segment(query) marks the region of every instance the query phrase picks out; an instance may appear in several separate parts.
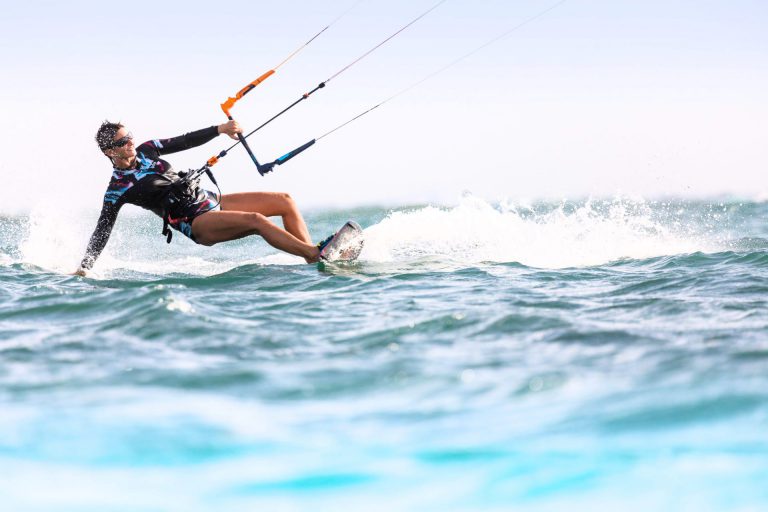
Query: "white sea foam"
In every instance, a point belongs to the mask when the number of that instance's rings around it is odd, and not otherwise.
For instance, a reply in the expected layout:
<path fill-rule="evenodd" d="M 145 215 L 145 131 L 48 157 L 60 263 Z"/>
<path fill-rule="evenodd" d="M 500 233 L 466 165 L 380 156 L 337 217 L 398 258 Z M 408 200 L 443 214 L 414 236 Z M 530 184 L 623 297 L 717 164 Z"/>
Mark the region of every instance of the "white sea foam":
<path fill-rule="evenodd" d="M 187 314 L 194 312 L 194 308 L 190 303 L 183 299 L 173 296 L 168 297 L 170 298 L 160 300 L 165 304 L 165 307 L 170 311 L 176 311 Z"/>
<path fill-rule="evenodd" d="M 58 272 L 72 272 L 77 269 L 74 263 L 81 258 L 84 247 L 76 241 L 82 238 L 79 225 L 71 212 L 52 207 L 38 206 L 29 216 L 28 231 L 19 245 L 22 261 L 27 263 Z"/>
<path fill-rule="evenodd" d="M 98 259 L 93 269 L 88 273 L 89 277 L 98 279 L 111 277 L 119 270 L 128 270 L 145 274 L 164 275 L 174 272 L 202 276 L 222 273 L 238 266 L 258 261 L 258 255 L 250 254 L 246 248 L 230 246 L 225 250 L 197 246 L 176 232 L 172 245 L 166 244 L 164 237 L 159 236 L 160 223 L 154 215 L 133 211 L 121 216 L 110 237 L 109 243 Z M 28 230 L 20 238 L 19 250 L 22 262 L 60 273 L 70 273 L 77 269 L 85 251 L 88 239 L 95 224 L 95 218 L 83 212 L 69 212 L 46 207 L 38 207 L 29 214 Z"/>
<path fill-rule="evenodd" d="M 598 265 L 623 259 L 636 259 L 695 252 L 713 252 L 724 248 L 724 235 L 716 218 L 685 219 L 686 208 L 683 204 L 669 205 L 632 200 L 599 201 L 543 206 L 508 203 L 496 205 L 468 195 L 455 207 L 428 207 L 392 212 L 382 221 L 365 229 L 366 240 L 360 261 L 406 264 L 429 261 L 449 263 L 516 262 L 539 268 L 559 268 Z M 156 233 L 159 229 L 156 217 L 147 214 L 121 219 L 114 231 L 110 243 L 89 275 L 96 278 L 110 277 L 118 270 L 160 275 L 176 272 L 201 276 L 218 274 L 246 264 L 275 265 L 303 264 L 303 259 L 279 252 L 255 239 L 209 248 L 198 246 L 182 238 L 169 245 Z M 52 271 L 66 273 L 74 271 L 82 256 L 94 220 L 77 214 L 39 207 L 29 217 L 28 230 L 19 246 L 23 261 Z"/>
<path fill-rule="evenodd" d="M 405 262 L 410 260 L 443 258 L 466 263 L 489 262 L 516 262 L 540 268 L 557 268 L 598 265 L 623 259 L 637 259 L 701 251 L 706 252 L 719 250 L 723 244 L 695 234 L 695 229 L 683 224 L 670 213 L 662 212 L 643 202 L 618 200 L 611 202 L 587 202 L 579 206 L 562 205 L 542 211 L 509 203 L 496 207 L 480 199 L 469 196 L 454 208 L 426 207 L 415 210 L 394 212 L 381 222 L 365 230 L 366 244 L 361 256 L 362 261 Z"/>

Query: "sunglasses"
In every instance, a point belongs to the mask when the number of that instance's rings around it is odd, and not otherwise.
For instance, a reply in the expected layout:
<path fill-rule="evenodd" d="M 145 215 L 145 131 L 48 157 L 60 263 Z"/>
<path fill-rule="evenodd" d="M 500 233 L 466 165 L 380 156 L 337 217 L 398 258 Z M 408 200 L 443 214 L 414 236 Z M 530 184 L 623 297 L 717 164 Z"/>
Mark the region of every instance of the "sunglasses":
<path fill-rule="evenodd" d="M 132 134 L 129 132 L 127 135 L 110 143 L 108 147 L 109 149 L 114 148 L 122 147 L 126 145 L 129 141 L 133 140 Z"/>

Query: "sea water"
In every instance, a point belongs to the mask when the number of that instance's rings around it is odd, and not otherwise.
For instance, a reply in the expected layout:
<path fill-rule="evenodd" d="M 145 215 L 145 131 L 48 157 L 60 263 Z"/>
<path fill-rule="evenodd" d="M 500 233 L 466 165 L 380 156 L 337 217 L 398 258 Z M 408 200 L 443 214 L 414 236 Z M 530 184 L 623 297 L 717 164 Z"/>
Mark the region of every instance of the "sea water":
<path fill-rule="evenodd" d="M 206 249 L 179 236 L 167 246 L 157 217 L 126 208 L 93 272 L 86 279 L 66 274 L 75 270 L 98 214 L 41 210 L 0 217 L 0 506 L 3 511 L 313 511 L 680 510 L 756 511 L 768 509 L 768 208 L 767 202 L 626 200 L 495 204 L 467 196 L 458 205 L 311 211 L 306 219 L 316 240 L 353 218 L 365 228 L 366 244 L 358 263 L 320 268 L 274 250 L 256 236 Z"/>

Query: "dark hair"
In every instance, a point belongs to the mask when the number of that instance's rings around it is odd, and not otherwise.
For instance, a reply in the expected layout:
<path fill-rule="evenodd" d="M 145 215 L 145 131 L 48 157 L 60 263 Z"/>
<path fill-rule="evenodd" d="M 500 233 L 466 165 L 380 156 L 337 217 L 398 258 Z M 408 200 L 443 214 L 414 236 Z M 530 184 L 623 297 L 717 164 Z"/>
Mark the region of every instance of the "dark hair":
<path fill-rule="evenodd" d="M 103 152 L 113 147 L 114 137 L 118 130 L 124 127 L 120 122 L 115 123 L 105 120 L 99 128 L 96 134 L 95 139 L 101 151 Z"/>

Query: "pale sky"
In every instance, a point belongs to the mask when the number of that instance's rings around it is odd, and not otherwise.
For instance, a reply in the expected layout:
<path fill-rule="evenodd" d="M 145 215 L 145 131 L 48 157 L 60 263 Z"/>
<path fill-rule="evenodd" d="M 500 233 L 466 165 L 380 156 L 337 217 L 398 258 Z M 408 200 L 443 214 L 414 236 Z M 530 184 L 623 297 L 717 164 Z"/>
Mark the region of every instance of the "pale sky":
<path fill-rule="evenodd" d="M 487 200 L 627 196 L 653 198 L 666 196 L 767 198 L 768 114 L 768 2 L 754 0 L 570 0 L 552 12 L 329 137 L 266 177 L 259 176 L 240 147 L 214 168 L 224 191 L 275 190 L 291 192 L 301 205 L 312 207 L 441 202 L 454 203 L 465 190 Z M 2 177 L 7 189 L 0 213 L 30 209 L 41 203 L 64 200 L 70 207 L 98 210 L 112 169 L 92 139 L 102 119 L 123 120 L 139 141 L 172 136 L 225 121 L 218 104 L 281 60 L 357 0 L 254 2 L 66 2 L 33 1 L 4 4 L 0 27 Z M 450 0 L 249 141 L 262 160 L 271 160 L 343 122 L 553 4 L 557 0 Z M 435 0 L 365 0 L 232 110 L 246 129 L 255 127 L 433 5 Z M 223 135 L 206 146 L 167 158 L 178 170 L 198 166 L 230 143 Z"/>

